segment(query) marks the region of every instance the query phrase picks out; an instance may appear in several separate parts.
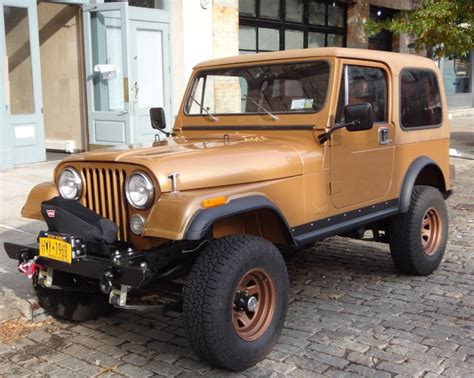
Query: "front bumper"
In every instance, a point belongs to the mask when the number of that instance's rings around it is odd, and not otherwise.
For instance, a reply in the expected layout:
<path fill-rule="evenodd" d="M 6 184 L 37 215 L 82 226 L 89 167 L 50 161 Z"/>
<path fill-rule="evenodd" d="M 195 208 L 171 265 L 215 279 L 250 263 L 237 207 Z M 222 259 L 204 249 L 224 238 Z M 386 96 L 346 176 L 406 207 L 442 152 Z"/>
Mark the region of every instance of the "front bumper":
<path fill-rule="evenodd" d="M 44 267 L 94 279 L 101 281 L 106 277 L 116 287 L 126 285 L 132 288 L 142 288 L 152 279 L 154 275 L 152 271 L 148 266 L 147 252 L 136 252 L 130 255 L 126 253 L 118 254 L 112 258 L 93 255 L 86 255 L 73 259 L 71 264 L 61 262 L 39 256 L 39 247 L 36 245 L 31 246 L 15 244 L 6 242 L 4 245 L 7 255 L 20 263 L 32 260 L 36 263 Z"/>

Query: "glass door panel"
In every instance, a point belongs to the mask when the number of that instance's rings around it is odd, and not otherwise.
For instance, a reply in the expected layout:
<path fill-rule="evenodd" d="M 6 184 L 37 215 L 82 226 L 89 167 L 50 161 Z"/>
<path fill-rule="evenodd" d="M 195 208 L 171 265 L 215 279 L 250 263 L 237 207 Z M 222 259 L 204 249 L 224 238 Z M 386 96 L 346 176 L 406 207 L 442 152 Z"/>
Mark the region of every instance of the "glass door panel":
<path fill-rule="evenodd" d="M 164 103 L 164 95 L 163 91 L 164 87 L 163 78 L 163 44 L 162 42 L 163 34 L 161 30 L 157 30 L 141 28 L 136 28 L 137 50 L 141 53 L 136 56 L 137 72 L 137 81 L 140 83 L 138 96 L 138 108 L 163 107 Z M 155 47 L 152 49 L 148 48 L 151 46 Z"/>
<path fill-rule="evenodd" d="M 95 74 L 93 79 L 94 93 L 94 107 L 96 111 L 110 111 L 123 110 L 125 106 L 124 96 L 123 75 L 122 24 L 121 15 L 121 11 L 105 11 L 91 13 L 92 47 L 92 61 Z"/>
<path fill-rule="evenodd" d="M 8 76 L 7 80 L 8 84 L 8 96 L 11 114 L 31 114 L 35 112 L 34 92 L 29 30 L 28 8 L 6 7 L 4 9 L 5 41 L 7 60 L 7 70 Z"/>

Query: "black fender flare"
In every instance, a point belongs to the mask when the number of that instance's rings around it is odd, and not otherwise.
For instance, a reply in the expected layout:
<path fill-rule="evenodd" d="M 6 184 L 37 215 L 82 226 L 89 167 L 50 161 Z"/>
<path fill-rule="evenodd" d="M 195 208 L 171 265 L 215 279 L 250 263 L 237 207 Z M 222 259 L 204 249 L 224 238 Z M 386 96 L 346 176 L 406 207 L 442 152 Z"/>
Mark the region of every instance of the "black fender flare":
<path fill-rule="evenodd" d="M 421 171 L 427 166 L 431 165 L 437 168 L 442 172 L 437 163 L 430 158 L 425 156 L 420 156 L 413 161 L 409 167 L 405 175 L 401 189 L 400 193 L 399 202 L 399 209 L 401 213 L 407 212 L 410 204 L 411 194 L 417 178 Z"/>
<path fill-rule="evenodd" d="M 183 239 L 188 240 L 200 240 L 204 238 L 212 225 L 216 221 L 231 216 L 254 210 L 263 209 L 269 209 L 275 212 L 280 219 L 284 227 L 287 231 L 290 241 L 294 244 L 294 239 L 290 228 L 284 216 L 277 206 L 269 199 L 261 195 L 254 195 L 250 196 L 234 199 L 225 205 L 199 210 L 194 216 L 187 227 Z"/>

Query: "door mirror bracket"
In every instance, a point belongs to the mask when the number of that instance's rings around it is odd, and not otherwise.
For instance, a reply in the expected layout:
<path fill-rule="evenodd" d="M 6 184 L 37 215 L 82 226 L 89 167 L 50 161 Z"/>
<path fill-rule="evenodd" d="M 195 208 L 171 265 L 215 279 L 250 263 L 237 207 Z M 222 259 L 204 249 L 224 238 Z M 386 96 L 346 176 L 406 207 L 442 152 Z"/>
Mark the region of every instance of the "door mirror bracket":
<path fill-rule="evenodd" d="M 321 144 L 325 143 L 330 137 L 333 132 L 339 129 L 346 128 L 349 132 L 357 131 L 370 130 L 373 126 L 373 114 L 371 105 L 368 103 L 359 103 L 361 104 L 345 105 L 344 112 L 346 123 L 341 124 L 337 124 L 328 131 L 319 135 L 318 136 L 318 142 Z"/>

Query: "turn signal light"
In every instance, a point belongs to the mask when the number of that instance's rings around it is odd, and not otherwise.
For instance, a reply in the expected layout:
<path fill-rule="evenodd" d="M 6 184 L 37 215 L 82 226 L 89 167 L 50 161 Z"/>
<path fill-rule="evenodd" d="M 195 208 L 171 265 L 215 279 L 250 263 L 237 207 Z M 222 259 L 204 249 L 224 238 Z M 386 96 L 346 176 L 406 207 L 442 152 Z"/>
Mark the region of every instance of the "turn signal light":
<path fill-rule="evenodd" d="M 209 208 L 218 206 L 223 205 L 226 203 L 227 199 L 225 196 L 222 196 L 218 197 L 207 199 L 201 202 L 203 208 Z"/>

